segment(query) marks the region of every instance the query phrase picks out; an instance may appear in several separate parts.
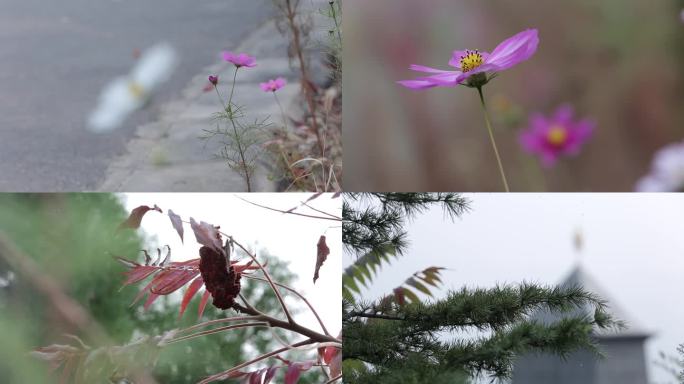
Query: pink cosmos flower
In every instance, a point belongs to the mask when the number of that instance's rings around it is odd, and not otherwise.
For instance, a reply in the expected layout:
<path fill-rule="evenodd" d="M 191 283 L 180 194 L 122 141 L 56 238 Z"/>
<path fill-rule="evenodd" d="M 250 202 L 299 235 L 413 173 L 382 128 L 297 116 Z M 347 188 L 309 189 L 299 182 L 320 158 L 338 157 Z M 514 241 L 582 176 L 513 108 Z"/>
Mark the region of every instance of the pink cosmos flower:
<path fill-rule="evenodd" d="M 596 124 L 589 120 L 574 121 L 572 107 L 564 105 L 557 109 L 554 115 L 549 118 L 545 117 L 540 114 L 535 114 L 531 116 L 528 129 L 520 133 L 520 142 L 524 150 L 531 154 L 538 155 L 545 167 L 553 166 L 560 155 L 574 155 L 578 154 L 584 142 L 588 140 Z"/>
<path fill-rule="evenodd" d="M 222 53 L 225 61 L 232 63 L 238 68 L 242 67 L 246 67 L 250 68 L 256 66 L 256 62 L 255 57 L 249 55 L 245 53 L 236 54 L 232 52 L 226 51 Z"/>
<path fill-rule="evenodd" d="M 286 85 L 286 80 L 281 77 L 277 77 L 279 78 L 268 80 L 267 82 L 261 83 L 260 82 L 260 87 L 263 91 L 268 92 L 274 92 L 280 89 Z"/>
<path fill-rule="evenodd" d="M 636 185 L 635 189 L 639 192 L 680 192 L 684 191 L 684 140 L 683 142 L 673 143 L 668 145 L 661 149 L 654 155 L 650 173 L 639 180 Z"/>
<path fill-rule="evenodd" d="M 527 29 L 503 41 L 491 53 L 474 50 L 458 50 L 453 52 L 449 65 L 458 69 L 454 71 L 443 70 L 419 65 L 411 65 L 410 69 L 415 71 L 434 74 L 433 75 L 412 80 L 403 80 L 398 83 L 412 89 L 425 89 L 440 86 L 456 86 L 475 75 L 479 75 L 467 81 L 466 85 L 478 87 L 487 83 L 492 77 L 487 78 L 486 72 L 495 73 L 509 68 L 531 57 L 536 51 L 539 41 L 537 29 Z"/>

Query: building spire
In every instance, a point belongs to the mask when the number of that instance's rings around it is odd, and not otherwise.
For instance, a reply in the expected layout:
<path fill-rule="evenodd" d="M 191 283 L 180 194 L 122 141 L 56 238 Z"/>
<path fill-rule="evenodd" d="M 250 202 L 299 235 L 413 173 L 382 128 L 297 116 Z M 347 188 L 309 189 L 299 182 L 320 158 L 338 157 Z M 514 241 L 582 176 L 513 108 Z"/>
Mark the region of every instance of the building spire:
<path fill-rule="evenodd" d="M 581 265 L 583 253 L 584 239 L 582 229 L 578 227 L 575 230 L 573 241 L 576 257 L 576 263 L 578 267 Z"/>

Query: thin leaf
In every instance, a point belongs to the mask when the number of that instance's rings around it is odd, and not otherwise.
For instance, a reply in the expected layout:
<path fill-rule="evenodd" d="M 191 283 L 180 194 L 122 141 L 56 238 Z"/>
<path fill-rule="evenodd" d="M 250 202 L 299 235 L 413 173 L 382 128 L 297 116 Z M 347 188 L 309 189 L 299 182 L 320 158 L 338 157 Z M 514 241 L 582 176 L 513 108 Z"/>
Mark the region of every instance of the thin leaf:
<path fill-rule="evenodd" d="M 182 220 L 180 216 L 176 214 L 170 209 L 168 211 L 168 215 L 169 217 L 173 227 L 177 232 L 180 237 L 182 242 L 184 241 L 183 235 L 184 231 Z"/>
<path fill-rule="evenodd" d="M 271 366 L 273 367 L 269 367 L 264 378 L 263 384 L 269 384 L 275 375 L 279 367 L 275 366 Z"/>
<path fill-rule="evenodd" d="M 201 276 L 194 279 L 187 289 L 183 297 L 180 308 L 179 314 L 179 318 L 181 318 L 187 307 L 189 303 L 195 295 L 204 284 L 203 280 Z"/>
<path fill-rule="evenodd" d="M 403 293 L 410 303 L 415 303 L 420 302 L 420 300 L 416 294 L 411 290 L 407 288 L 403 288 Z"/>
<path fill-rule="evenodd" d="M 138 265 L 130 270 L 124 273 L 127 277 L 126 281 L 123 283 L 124 286 L 136 283 L 141 281 L 153 274 L 159 270 L 156 266 L 146 266 Z"/>
<path fill-rule="evenodd" d="M 423 284 L 419 282 L 416 278 L 412 277 L 413 278 L 409 278 L 406 282 L 406 284 L 415 288 L 427 295 L 432 297 L 432 294 L 428 288 Z"/>
<path fill-rule="evenodd" d="M 206 307 L 208 300 L 211 295 L 210 291 L 205 290 L 204 292 L 198 308 L 198 318 L 201 318 Z"/>
<path fill-rule="evenodd" d="M 405 298 L 404 293 L 405 289 L 401 287 L 398 287 L 393 290 L 394 297 L 398 305 L 403 306 L 405 303 Z"/>
<path fill-rule="evenodd" d="M 301 370 L 299 366 L 299 363 L 295 363 L 289 365 L 285 375 L 284 382 L 284 384 L 294 384 L 298 381 L 301 374 Z"/>
<path fill-rule="evenodd" d="M 143 306 L 145 310 L 148 310 L 149 308 L 152 304 L 160 295 L 154 294 L 155 293 L 150 293 L 146 301 Z"/>

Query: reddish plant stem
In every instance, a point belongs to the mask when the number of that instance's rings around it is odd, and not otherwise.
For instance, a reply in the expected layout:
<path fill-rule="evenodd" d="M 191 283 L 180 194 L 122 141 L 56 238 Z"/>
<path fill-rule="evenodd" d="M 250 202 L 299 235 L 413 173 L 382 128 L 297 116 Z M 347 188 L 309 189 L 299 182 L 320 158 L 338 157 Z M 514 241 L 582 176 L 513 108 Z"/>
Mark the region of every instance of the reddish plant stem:
<path fill-rule="evenodd" d="M 290 30 L 291 30 L 293 47 L 300 65 L 302 87 L 304 92 L 312 119 L 313 129 L 316 135 L 319 149 L 321 156 L 324 156 L 325 148 L 316 117 L 316 106 L 313 93 L 312 85 L 312 81 L 310 80 L 306 61 L 304 58 L 303 49 L 300 36 L 301 33 L 296 21 L 296 10 L 292 3 L 292 0 L 285 0 L 286 6 L 286 16 Z"/>
<path fill-rule="evenodd" d="M 260 312 L 248 308 L 237 303 L 232 306 L 236 311 L 256 316 L 257 320 L 268 323 L 272 327 L 276 327 L 291 331 L 309 337 L 314 342 L 332 342 L 339 343 L 340 340 L 332 336 L 322 334 L 300 325 L 296 323 L 291 323 L 263 314 L 259 315 Z"/>

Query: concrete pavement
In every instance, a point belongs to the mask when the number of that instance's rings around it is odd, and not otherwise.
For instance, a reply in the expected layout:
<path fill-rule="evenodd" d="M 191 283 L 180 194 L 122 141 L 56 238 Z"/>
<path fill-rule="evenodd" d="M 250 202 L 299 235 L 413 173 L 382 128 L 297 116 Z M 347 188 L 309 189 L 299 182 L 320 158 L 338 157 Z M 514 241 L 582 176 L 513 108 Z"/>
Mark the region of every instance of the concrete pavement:
<path fill-rule="evenodd" d="M 64 0 L 56 1 L 34 0 L 0 0 L 0 191 L 73 191 L 92 190 L 98 187 L 111 160 L 125 152 L 125 146 L 140 124 L 155 119 L 159 112 L 159 106 L 178 97 L 188 80 L 216 58 L 222 49 L 236 47 L 242 39 L 274 14 L 272 0 L 204 0 L 196 3 L 183 0 L 153 0 L 137 1 L 115 0 Z M 115 77 L 127 73 L 135 62 L 134 51 L 145 49 L 161 41 L 169 41 L 177 50 L 182 59 L 171 80 L 161 88 L 147 108 L 137 112 L 117 131 L 102 135 L 91 133 L 85 127 L 87 116 L 94 107 L 102 87 Z"/>

